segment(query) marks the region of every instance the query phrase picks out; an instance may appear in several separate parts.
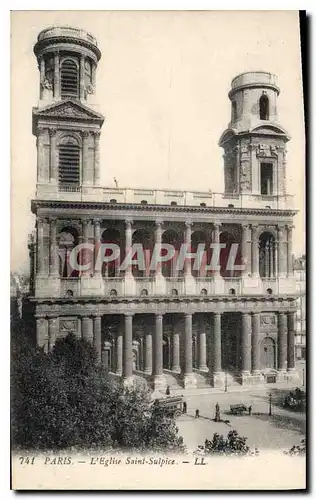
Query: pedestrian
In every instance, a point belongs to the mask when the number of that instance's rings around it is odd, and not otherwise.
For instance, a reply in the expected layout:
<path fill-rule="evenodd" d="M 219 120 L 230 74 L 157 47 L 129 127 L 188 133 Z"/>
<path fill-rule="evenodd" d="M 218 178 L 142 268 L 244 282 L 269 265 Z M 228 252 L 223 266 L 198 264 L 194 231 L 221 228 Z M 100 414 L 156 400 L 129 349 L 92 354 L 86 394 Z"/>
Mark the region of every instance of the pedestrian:
<path fill-rule="evenodd" d="M 196 409 L 195 416 L 195 418 L 199 418 L 200 414 L 199 416 L 199 409 Z"/>
<path fill-rule="evenodd" d="M 166 390 L 166 395 L 169 396 L 170 394 L 170 387 L 168 384 Z"/>
<path fill-rule="evenodd" d="M 187 412 L 187 404 L 184 400 L 183 405 L 183 413 L 186 414 Z"/>
<path fill-rule="evenodd" d="M 219 422 L 220 420 L 220 408 L 218 403 L 216 403 L 215 410 L 215 422 Z"/>
<path fill-rule="evenodd" d="M 249 415 L 250 417 L 252 413 L 252 406 L 250 405 L 248 409 Z"/>

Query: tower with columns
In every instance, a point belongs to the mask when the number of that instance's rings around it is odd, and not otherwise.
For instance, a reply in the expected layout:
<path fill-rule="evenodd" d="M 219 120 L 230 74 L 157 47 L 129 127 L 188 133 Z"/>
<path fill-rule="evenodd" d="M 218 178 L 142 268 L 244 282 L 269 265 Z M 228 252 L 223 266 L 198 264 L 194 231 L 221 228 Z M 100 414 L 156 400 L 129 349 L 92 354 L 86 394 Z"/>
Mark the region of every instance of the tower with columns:
<path fill-rule="evenodd" d="M 246 73 L 234 78 L 229 96 L 232 103 L 232 122 L 219 140 L 224 152 L 225 193 L 183 191 L 169 189 L 100 187 L 100 167 L 99 142 L 103 118 L 93 101 L 96 84 L 97 67 L 101 54 L 94 37 L 82 30 L 69 27 L 52 27 L 41 32 L 34 48 L 39 67 L 40 83 L 38 106 L 33 109 L 33 132 L 37 140 L 37 193 L 31 205 L 36 218 L 36 235 L 29 240 L 31 267 L 31 296 L 36 324 L 36 343 L 46 351 L 53 349 L 56 340 L 71 333 L 92 343 L 95 347 L 101 367 L 128 383 L 141 382 L 163 391 L 168 384 L 176 391 L 185 388 L 223 387 L 225 383 L 250 385 L 295 380 L 294 345 L 296 300 L 292 261 L 292 226 L 295 213 L 285 189 L 286 157 L 285 145 L 290 137 L 278 123 L 276 102 L 279 91 L 275 76 L 261 72 Z M 196 269 L 194 257 L 186 258 L 183 269 L 176 266 L 182 243 L 193 255 L 201 243 L 206 244 L 201 264 Z M 121 251 L 115 261 L 97 265 L 101 243 L 115 244 Z M 131 262 L 124 267 L 122 263 L 135 243 L 142 246 L 145 268 L 141 270 Z M 173 258 L 151 269 L 152 256 L 167 243 L 175 248 Z M 217 267 L 210 266 L 213 255 L 210 244 L 224 246 Z M 71 256 L 81 243 L 87 244 L 77 257 L 86 267 L 78 271 Z M 235 270 L 227 265 L 231 249 L 237 245 Z"/>

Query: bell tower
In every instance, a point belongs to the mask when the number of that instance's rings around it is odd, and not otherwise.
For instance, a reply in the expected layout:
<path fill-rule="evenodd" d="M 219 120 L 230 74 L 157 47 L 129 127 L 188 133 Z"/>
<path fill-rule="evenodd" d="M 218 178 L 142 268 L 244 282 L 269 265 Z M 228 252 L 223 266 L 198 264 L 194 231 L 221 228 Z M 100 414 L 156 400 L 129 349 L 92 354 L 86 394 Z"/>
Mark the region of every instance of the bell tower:
<path fill-rule="evenodd" d="M 79 29 L 68 27 L 52 27 L 42 31 L 39 35 L 33 50 L 37 59 L 40 77 L 39 96 L 38 106 L 33 109 L 33 134 L 37 139 L 37 198 L 55 197 L 63 192 L 78 192 L 85 186 L 98 186 L 100 177 L 99 166 L 99 139 L 104 117 L 96 111 L 93 102 L 96 79 L 96 69 L 101 56 L 96 40 L 91 34 Z"/>
<path fill-rule="evenodd" d="M 234 193 L 252 194 L 266 196 L 281 196 L 286 194 L 286 142 L 291 138 L 278 121 L 277 101 L 280 91 L 276 83 L 276 75 L 261 71 L 247 72 L 237 76 L 232 80 L 231 89 L 228 96 L 231 102 L 231 120 L 227 128 L 220 138 L 219 144 L 224 150 L 224 170 L 225 194 Z"/>

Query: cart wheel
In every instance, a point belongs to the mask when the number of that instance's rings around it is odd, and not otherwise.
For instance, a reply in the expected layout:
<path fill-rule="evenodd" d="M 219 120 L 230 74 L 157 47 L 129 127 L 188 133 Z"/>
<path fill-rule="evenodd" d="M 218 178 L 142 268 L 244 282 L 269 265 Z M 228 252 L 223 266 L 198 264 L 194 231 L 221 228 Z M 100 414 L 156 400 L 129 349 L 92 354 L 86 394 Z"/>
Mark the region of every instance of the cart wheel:
<path fill-rule="evenodd" d="M 177 409 L 174 414 L 175 419 L 176 418 L 179 418 L 180 417 L 182 413 L 181 410 Z"/>

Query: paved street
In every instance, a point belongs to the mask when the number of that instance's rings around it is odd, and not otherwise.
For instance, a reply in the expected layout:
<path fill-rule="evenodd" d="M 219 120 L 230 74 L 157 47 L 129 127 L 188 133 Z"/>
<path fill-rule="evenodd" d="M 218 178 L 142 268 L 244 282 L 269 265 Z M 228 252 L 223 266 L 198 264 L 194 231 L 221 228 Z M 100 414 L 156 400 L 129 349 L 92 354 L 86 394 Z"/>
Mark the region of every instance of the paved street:
<path fill-rule="evenodd" d="M 211 439 L 215 431 L 226 436 L 230 429 L 235 429 L 242 435 L 248 438 L 247 443 L 252 447 L 256 447 L 260 450 L 267 449 L 287 450 L 295 444 L 299 444 L 301 439 L 305 436 L 306 426 L 306 417 L 305 413 L 286 410 L 280 406 L 279 402 L 287 392 L 277 389 L 269 389 L 255 390 L 247 392 L 198 395 L 194 395 L 186 397 L 188 413 L 179 418 L 178 423 L 179 432 L 182 436 L 189 450 L 196 449 L 199 444 L 203 445 L 206 438 Z M 234 416 L 229 411 L 230 404 L 236 404 L 244 403 L 246 407 L 252 406 L 252 415 Z M 221 420 L 229 420 L 229 423 L 219 422 L 213 422 L 216 402 L 220 405 Z M 272 416 L 269 418 L 269 390 L 272 395 Z M 195 409 L 200 410 L 200 419 L 195 419 Z"/>

